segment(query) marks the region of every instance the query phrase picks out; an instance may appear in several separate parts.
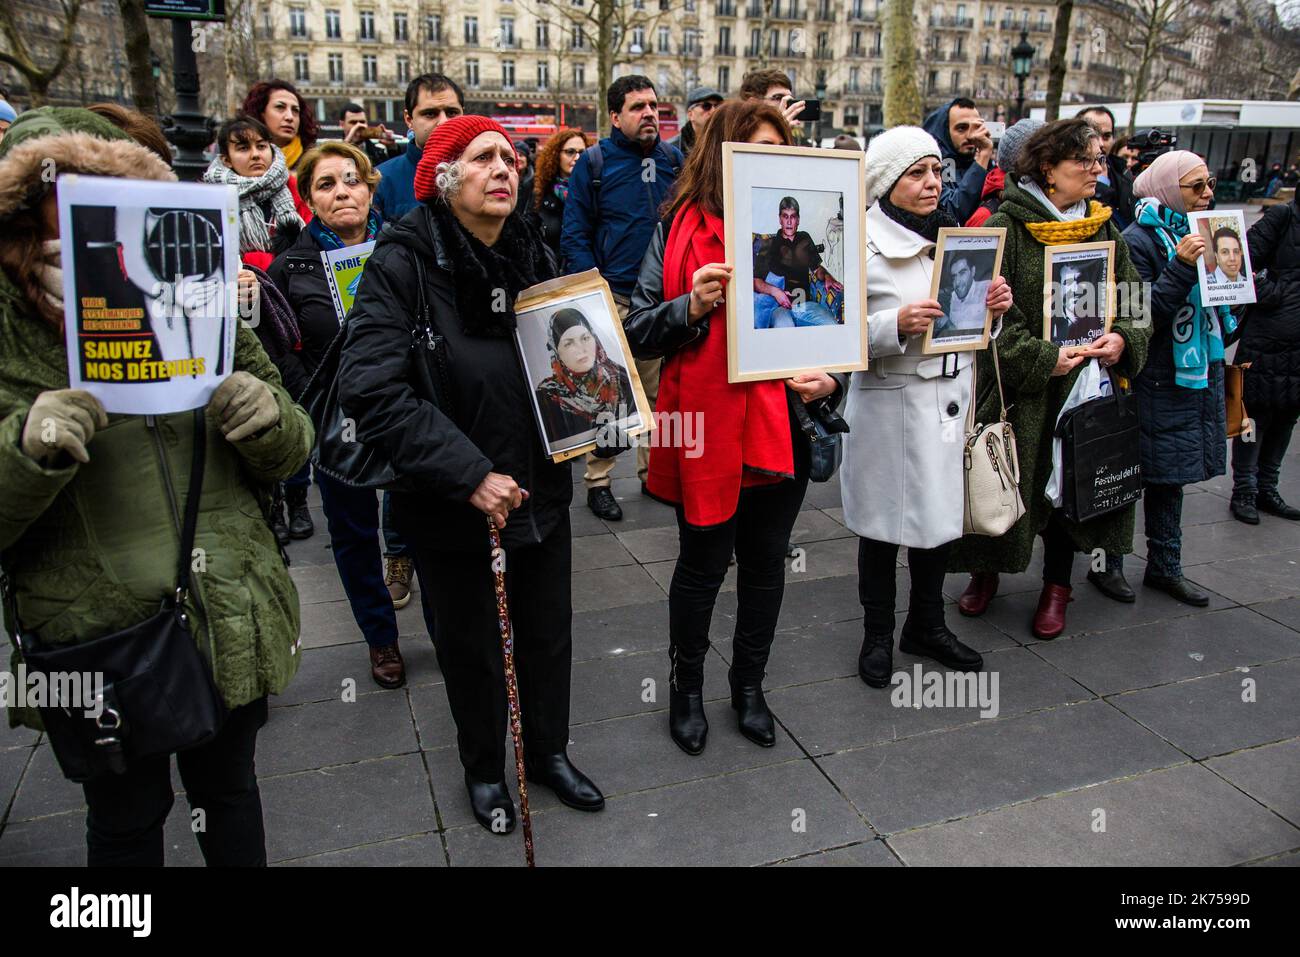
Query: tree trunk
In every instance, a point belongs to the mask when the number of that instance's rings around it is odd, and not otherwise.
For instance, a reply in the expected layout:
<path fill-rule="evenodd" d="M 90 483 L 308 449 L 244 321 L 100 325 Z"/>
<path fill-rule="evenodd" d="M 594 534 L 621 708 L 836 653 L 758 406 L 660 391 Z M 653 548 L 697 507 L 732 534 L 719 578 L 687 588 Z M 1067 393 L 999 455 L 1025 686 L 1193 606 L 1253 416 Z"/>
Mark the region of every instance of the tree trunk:
<path fill-rule="evenodd" d="M 597 97 L 596 114 L 598 135 L 603 138 L 610 135 L 610 119 L 603 102 L 604 94 L 612 81 L 613 57 L 613 45 L 612 32 L 615 0 L 598 0 L 597 49 Z"/>
<path fill-rule="evenodd" d="M 128 60 L 133 102 L 137 110 L 149 116 L 156 116 L 158 109 L 157 87 L 153 73 L 148 20 L 145 14 L 143 0 L 118 0 L 122 18 L 126 53 Z"/>
<path fill-rule="evenodd" d="M 919 125 L 922 118 L 922 103 L 916 76 L 916 54 L 914 34 L 913 0 L 891 0 L 888 6 L 884 40 L 885 44 L 886 72 L 884 102 L 884 124 L 887 128 L 902 124 Z"/>
<path fill-rule="evenodd" d="M 1142 56 L 1135 77 L 1127 135 L 1132 136 L 1137 131 L 1136 118 L 1138 105 L 1145 96 L 1150 74 L 1151 64 L 1159 38 L 1159 19 L 1163 8 L 1159 0 L 1153 0 L 1148 21 L 1144 26 L 1145 32 Z"/>
<path fill-rule="evenodd" d="M 1045 117 L 1047 122 L 1055 121 L 1059 116 L 1066 72 L 1066 62 L 1068 43 L 1074 0 L 1057 0 L 1057 8 L 1053 44 L 1049 62 L 1049 73 Z"/>

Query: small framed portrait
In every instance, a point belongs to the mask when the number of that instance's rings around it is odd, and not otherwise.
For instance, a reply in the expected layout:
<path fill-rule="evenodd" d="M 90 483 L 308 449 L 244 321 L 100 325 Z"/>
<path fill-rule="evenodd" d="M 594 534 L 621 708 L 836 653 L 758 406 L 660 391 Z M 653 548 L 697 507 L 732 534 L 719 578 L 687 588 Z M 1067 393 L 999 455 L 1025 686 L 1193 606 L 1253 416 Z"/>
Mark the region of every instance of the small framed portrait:
<path fill-rule="evenodd" d="M 653 430 L 653 416 L 628 345 L 611 291 L 597 269 L 540 283 L 521 292 L 516 301 L 516 341 L 544 447 L 555 462 L 565 461 L 603 445 L 625 444 L 624 439 Z"/>
<path fill-rule="evenodd" d="M 1205 239 L 1205 253 L 1197 262 L 1202 305 L 1206 306 L 1235 305 L 1256 303 L 1256 295 L 1242 210 L 1213 210 L 1188 213 L 1189 225 Z"/>
<path fill-rule="evenodd" d="M 1044 268 L 1044 339 L 1060 346 L 1086 348 L 1095 340 L 1109 331 L 1114 318 L 1114 277 L 1115 241 L 1106 241 L 1045 247 Z"/>
<path fill-rule="evenodd" d="M 727 261 L 735 266 L 727 301 L 729 382 L 784 378 L 808 371 L 855 371 L 867 368 L 866 287 L 861 249 L 865 247 L 865 153 L 729 143 L 723 146 L 723 163 Z"/>
<path fill-rule="evenodd" d="M 1006 232 L 1005 228 L 941 228 L 937 239 L 930 296 L 941 304 L 943 313 L 928 329 L 922 345 L 925 354 L 978 350 L 987 347 L 991 331 L 992 315 L 986 304 L 989 289 L 994 277 L 999 276 Z"/>

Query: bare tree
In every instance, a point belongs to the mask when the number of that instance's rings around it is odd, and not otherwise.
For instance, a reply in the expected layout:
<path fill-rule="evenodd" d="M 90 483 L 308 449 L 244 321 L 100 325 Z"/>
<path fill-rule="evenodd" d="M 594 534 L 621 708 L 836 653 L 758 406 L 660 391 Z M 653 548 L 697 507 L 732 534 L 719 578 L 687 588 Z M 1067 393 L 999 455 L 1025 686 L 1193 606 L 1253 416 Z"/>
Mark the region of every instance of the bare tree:
<path fill-rule="evenodd" d="M 153 68 L 148 19 L 145 14 L 144 0 L 117 0 L 121 17 L 132 92 L 132 99 L 136 109 L 147 115 L 155 115 L 158 109 L 158 95 Z"/>
<path fill-rule="evenodd" d="M 916 75 L 917 53 L 915 44 L 913 0 L 891 0 L 887 8 L 884 36 L 886 66 L 884 104 L 884 126 L 889 127 L 906 124 L 919 125 L 922 118 L 922 102 Z"/>
<path fill-rule="evenodd" d="M 1265 0 L 1233 0 L 1231 6 L 1224 4 L 1219 7 L 1220 20 L 1215 36 L 1216 47 L 1215 68 L 1206 78 L 1201 95 L 1239 99 L 1287 99 L 1292 79 L 1300 68 L 1300 22 L 1289 28 L 1280 16 L 1283 11 Z"/>
<path fill-rule="evenodd" d="M 1050 55 L 1045 117 L 1049 123 L 1058 119 L 1067 69 L 1066 60 L 1074 0 L 1057 0 L 1057 7 L 1052 49 Z"/>
<path fill-rule="evenodd" d="M 7 64 L 16 70 L 28 84 L 30 100 L 33 106 L 43 105 L 47 97 L 49 87 L 69 63 L 75 41 L 76 25 L 84 0 L 57 0 L 62 28 L 54 46 L 54 61 L 48 67 L 40 67 L 24 37 L 25 30 L 18 23 L 16 5 L 11 3 L 0 4 L 0 33 L 4 36 L 8 49 L 0 51 L 0 63 Z"/>

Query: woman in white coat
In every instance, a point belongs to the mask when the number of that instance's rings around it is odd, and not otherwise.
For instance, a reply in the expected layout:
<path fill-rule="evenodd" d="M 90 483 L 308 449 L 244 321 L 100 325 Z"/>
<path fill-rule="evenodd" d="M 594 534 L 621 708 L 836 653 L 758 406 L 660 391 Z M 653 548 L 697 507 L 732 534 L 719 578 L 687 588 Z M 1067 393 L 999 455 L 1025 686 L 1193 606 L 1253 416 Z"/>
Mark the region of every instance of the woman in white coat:
<path fill-rule="evenodd" d="M 925 332 L 942 314 L 940 303 L 930 298 L 933 258 L 938 229 L 958 224 L 937 207 L 943 182 L 939 147 L 934 138 L 918 127 L 898 126 L 873 138 L 866 155 L 867 229 L 867 275 L 871 364 L 868 371 L 853 373 L 845 413 L 851 429 L 846 435 L 841 480 L 846 525 L 859 536 L 859 592 L 864 611 L 864 640 L 859 659 L 859 675 L 870 687 L 887 687 L 892 675 L 896 558 L 900 546 L 907 547 L 911 584 L 908 615 L 901 632 L 900 651 L 933 659 L 950 668 L 976 672 L 984 664 L 980 655 L 959 641 L 945 626 L 942 589 L 949 545 L 962 536 L 964 422 L 972 390 L 972 352 L 922 355 Z M 1011 308 L 1011 287 L 1000 275 L 991 281 L 986 302 L 996 317 Z"/>

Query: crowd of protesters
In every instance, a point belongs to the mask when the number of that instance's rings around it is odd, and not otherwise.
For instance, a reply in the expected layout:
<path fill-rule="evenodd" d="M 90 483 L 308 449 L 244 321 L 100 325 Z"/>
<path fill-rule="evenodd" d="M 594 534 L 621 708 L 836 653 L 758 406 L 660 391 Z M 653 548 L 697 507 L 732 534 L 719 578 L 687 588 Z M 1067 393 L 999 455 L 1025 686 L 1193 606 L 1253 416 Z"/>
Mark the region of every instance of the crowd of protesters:
<path fill-rule="evenodd" d="M 1260 298 L 1247 317 L 1200 303 L 1195 265 L 1205 246 L 1186 214 L 1212 207 L 1216 182 L 1201 156 L 1175 149 L 1152 158 L 1115 137 L 1114 117 L 1102 106 L 1050 124 L 1021 119 L 995 141 L 973 100 L 957 97 L 914 125 L 878 133 L 865 147 L 869 373 L 809 371 L 785 380 L 729 383 L 724 305 L 735 264 L 725 261 L 724 143 L 792 145 L 804 106 L 781 71 L 749 73 L 735 98 L 705 87 L 690 91 L 679 136 L 661 139 L 658 90 L 642 75 L 617 78 L 605 96 L 611 134 L 592 145 L 583 130 L 563 127 L 533 152 L 490 117 L 467 114 L 462 89 L 439 73 L 414 78 L 404 96 L 405 144 L 353 102 L 338 112 L 342 140 L 321 140 L 316 116 L 289 82 L 259 82 L 217 132 L 205 181 L 237 189 L 241 290 L 262 321 L 239 326 L 234 369 L 199 416 L 109 416 L 89 393 L 67 388 L 57 190 L 46 170 L 168 182 L 172 151 L 153 120 L 116 105 L 0 111 L 0 533 L 9 605 L 5 630 L 55 645 L 92 641 L 145 619 L 169 585 L 174 501 L 185 489 L 196 444 L 207 450 L 195 541 L 230 560 L 210 563 L 189 612 L 228 713 L 214 739 L 177 755 L 187 799 L 209 815 L 199 841 L 208 864 L 265 864 L 265 843 L 253 753 L 270 695 L 284 691 L 300 660 L 299 603 L 282 546 L 314 534 L 307 489 L 316 482 L 339 576 L 380 688 L 401 688 L 407 679 L 395 612 L 409 602 L 414 577 L 447 692 L 473 816 L 496 834 L 514 828 L 514 805 L 505 775 L 507 708 L 485 515 L 501 533 L 526 729 L 526 773 L 573 809 L 600 811 L 603 793 L 568 757 L 571 657 L 572 475 L 543 448 L 513 337 L 515 296 L 529 285 L 593 269 L 609 283 L 646 395 L 659 413 L 708 414 L 708 444 L 701 450 L 642 445 L 635 452 L 642 493 L 674 507 L 680 544 L 669 592 L 669 737 L 689 755 L 707 748 L 704 678 L 713 608 L 730 565 L 736 565 L 737 612 L 728 682 L 739 731 L 760 747 L 776 741 L 762 687 L 783 598 L 784 561 L 810 476 L 810 447 L 799 421 L 806 405 L 843 410 L 848 426 L 840 475 L 846 524 L 859 538 L 860 678 L 873 689 L 890 684 L 895 647 L 960 671 L 980 671 L 984 660 L 947 626 L 942 591 L 945 573 L 970 573 L 958 612 L 978 617 L 995 601 L 1001 575 L 1025 572 L 1042 537 L 1042 589 L 1029 629 L 1042 641 L 1064 633 L 1077 552 L 1106 555 L 1087 579 L 1116 602 L 1136 598 L 1123 570 L 1135 536 L 1136 503 L 1084 522 L 1071 519 L 1047 497 L 1057 419 L 1086 363 L 1094 361 L 1137 396 L 1147 555 L 1143 584 L 1196 607 L 1209 602 L 1180 566 L 1183 488 L 1233 469 L 1232 516 L 1258 525 L 1261 512 L 1300 521 L 1279 490 L 1279 474 L 1300 409 L 1300 203 L 1272 206 L 1246 235 Z M 1115 279 L 1151 289 L 1149 317 L 1125 316 L 1083 349 L 1058 346 L 1042 337 L 1047 247 L 1092 240 L 1115 244 Z M 986 288 L 997 350 L 926 355 L 921 344 L 944 308 L 929 296 L 938 231 L 963 224 L 1006 229 L 1001 271 Z M 160 864 L 172 792 L 166 755 L 85 783 L 90 864 Z M 1008 421 L 1017 439 L 1023 516 L 1002 536 L 963 535 L 963 444 L 942 437 L 973 408 L 976 422 Z M 338 397 L 362 439 L 390 460 L 402 491 L 359 490 L 310 467 L 314 425 L 299 404 L 336 344 Z M 321 252 L 376 241 L 347 322 L 340 324 L 324 275 Z M 1239 338 L 1253 432 L 1227 447 L 1223 350 Z M 588 508 L 607 522 L 623 519 L 609 479 L 620 445 L 588 454 L 583 475 Z M 426 396 L 411 348 L 418 318 L 441 351 L 442 401 Z M 894 569 L 906 547 L 911 596 L 896 646 Z M 40 728 L 39 715 L 22 710 L 10 720 Z M 1198 346 L 1193 362 L 1185 348 L 1188 317 Z"/>

